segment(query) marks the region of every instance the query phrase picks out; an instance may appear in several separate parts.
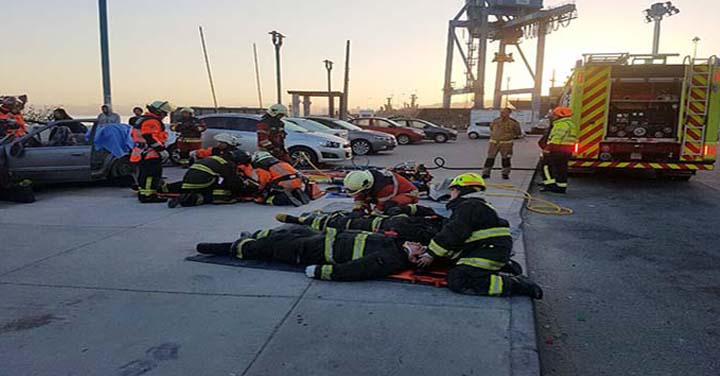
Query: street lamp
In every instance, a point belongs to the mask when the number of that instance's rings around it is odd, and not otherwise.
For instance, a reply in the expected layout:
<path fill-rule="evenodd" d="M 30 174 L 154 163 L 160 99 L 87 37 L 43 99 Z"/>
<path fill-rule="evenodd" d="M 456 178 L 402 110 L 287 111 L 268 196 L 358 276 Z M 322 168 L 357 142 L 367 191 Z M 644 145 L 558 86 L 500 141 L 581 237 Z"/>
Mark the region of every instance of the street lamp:
<path fill-rule="evenodd" d="M 647 23 L 655 22 L 655 26 L 653 44 L 653 55 L 657 55 L 659 52 L 659 42 L 661 27 L 661 22 L 664 17 L 669 17 L 677 14 L 681 11 L 669 1 L 664 3 L 660 2 L 654 4 L 649 8 L 644 11 L 645 19 Z"/>
<path fill-rule="evenodd" d="M 269 33 L 272 37 L 272 42 L 275 48 L 276 68 L 276 74 L 277 96 L 277 103 L 280 104 L 282 103 L 282 92 L 281 69 L 281 56 L 280 52 L 282 47 L 285 36 L 279 32 L 275 31 L 272 31 Z"/>
<path fill-rule="evenodd" d="M 328 109 L 330 117 L 334 117 L 334 98 L 332 95 L 331 76 L 331 72 L 333 68 L 333 62 L 327 59 L 323 61 L 325 65 L 327 72 L 328 97 L 329 101 L 329 107 Z"/>

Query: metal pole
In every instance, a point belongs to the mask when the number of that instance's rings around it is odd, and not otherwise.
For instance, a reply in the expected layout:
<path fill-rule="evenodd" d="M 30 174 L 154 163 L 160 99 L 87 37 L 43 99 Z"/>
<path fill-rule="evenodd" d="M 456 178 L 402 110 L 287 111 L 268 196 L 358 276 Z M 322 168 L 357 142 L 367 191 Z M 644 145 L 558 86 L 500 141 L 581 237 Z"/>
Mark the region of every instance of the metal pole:
<path fill-rule="evenodd" d="M 487 9 L 484 4 L 481 13 L 481 20 L 479 44 L 477 54 L 478 59 L 476 79 L 474 87 L 475 98 L 474 101 L 474 109 L 480 109 L 485 108 L 485 80 L 487 51 L 488 25 L 488 18 Z"/>
<path fill-rule="evenodd" d="M 109 44 L 108 28 L 107 9 L 107 0 L 98 0 L 100 36 L 101 52 L 102 75 L 103 83 L 103 102 L 105 105 L 112 106 L 111 84 L 110 71 Z"/>
<path fill-rule="evenodd" d="M 253 45 L 254 62 L 255 66 L 256 82 L 257 89 L 259 108 L 263 108 L 263 104 L 261 86 L 259 70 L 258 58 L 256 45 L 254 42 Z"/>
<path fill-rule="evenodd" d="M 541 22 L 538 26 L 538 37 L 537 50 L 535 74 L 535 83 L 532 98 L 532 103 L 533 121 L 536 121 L 540 119 L 540 111 L 542 95 L 543 72 L 544 68 L 545 43 L 546 41 L 546 30 L 547 24 Z"/>
<path fill-rule="evenodd" d="M 499 43 L 498 59 L 497 64 L 496 77 L 494 91 L 493 104 L 493 108 L 497 109 L 501 107 L 502 101 L 502 88 L 506 48 L 506 44 L 502 39 Z"/>
<path fill-rule="evenodd" d="M 204 57 L 210 85 L 213 102 L 216 113 L 218 112 L 218 104 L 212 75 L 211 68 L 207 51 L 204 33 L 202 26 L 200 26 L 199 29 Z"/>
<path fill-rule="evenodd" d="M 275 48 L 276 66 L 276 72 L 277 94 L 277 103 L 280 104 L 282 103 L 282 92 L 281 69 L 281 56 L 280 51 L 283 44 L 283 39 L 286 37 L 277 31 L 273 31 L 268 34 L 272 35 L 272 42 Z"/>
<path fill-rule="evenodd" d="M 344 84 L 343 95 L 343 103 L 341 106 L 340 114 L 340 118 L 343 120 L 347 119 L 348 115 L 348 110 L 349 102 L 348 104 L 349 92 L 349 86 L 350 54 L 350 40 L 347 40 L 346 45 L 345 70 Z"/>
<path fill-rule="evenodd" d="M 329 107 L 328 109 L 330 117 L 334 117 L 335 113 L 334 108 L 334 98 L 332 94 L 331 74 L 333 66 L 333 62 L 329 60 L 324 60 L 326 71 L 327 69 L 327 77 L 328 93 Z"/>
<path fill-rule="evenodd" d="M 446 53 L 445 80 L 443 92 L 443 108 L 448 109 L 451 107 L 452 95 L 452 70 L 454 54 L 455 30 L 452 20 L 449 24 L 447 46 Z"/>
<path fill-rule="evenodd" d="M 698 44 L 701 39 L 697 36 L 692 39 L 694 45 L 692 58 L 695 60 L 697 56 L 697 54 Z"/>
<path fill-rule="evenodd" d="M 661 31 L 661 22 L 662 18 L 656 18 L 655 21 L 654 35 L 653 44 L 653 55 L 655 55 L 659 54 L 660 35 Z"/>

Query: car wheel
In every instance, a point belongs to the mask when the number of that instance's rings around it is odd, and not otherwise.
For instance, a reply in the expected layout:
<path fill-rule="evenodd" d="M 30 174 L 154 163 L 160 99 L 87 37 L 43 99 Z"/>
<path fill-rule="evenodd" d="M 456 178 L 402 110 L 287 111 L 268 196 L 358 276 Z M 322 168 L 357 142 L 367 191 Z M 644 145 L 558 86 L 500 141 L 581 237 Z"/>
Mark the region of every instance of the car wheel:
<path fill-rule="evenodd" d="M 136 164 L 130 162 L 128 157 L 124 157 L 114 161 L 110 168 L 108 178 L 122 185 L 129 185 L 134 183 L 134 177 L 136 173 Z"/>
<path fill-rule="evenodd" d="M 400 134 L 402 135 L 398 135 L 397 138 L 398 144 L 402 145 L 406 145 L 410 144 L 411 140 L 409 136 L 404 134 Z"/>
<path fill-rule="evenodd" d="M 312 167 L 303 156 L 304 155 L 314 166 L 318 166 L 318 157 L 316 153 L 311 149 L 306 147 L 294 147 L 289 150 L 290 156 L 292 163 L 296 168 L 303 169 L 308 169 L 312 168 Z"/>
<path fill-rule="evenodd" d="M 479 138 L 479 134 L 475 132 L 472 132 L 468 134 L 469 138 L 474 140 Z"/>
<path fill-rule="evenodd" d="M 372 145 L 367 140 L 361 139 L 357 139 L 359 140 L 354 140 L 351 144 L 351 148 L 354 155 L 361 156 L 367 155 L 372 153 Z"/>
<path fill-rule="evenodd" d="M 434 139 L 436 143 L 443 143 L 447 142 L 447 136 L 444 134 L 440 133 L 435 136 Z"/>
<path fill-rule="evenodd" d="M 180 162 L 181 158 L 180 151 L 176 144 L 173 144 L 168 147 L 168 151 L 169 155 L 170 155 L 169 160 L 172 164 L 173 165 L 177 166 L 181 164 Z"/>

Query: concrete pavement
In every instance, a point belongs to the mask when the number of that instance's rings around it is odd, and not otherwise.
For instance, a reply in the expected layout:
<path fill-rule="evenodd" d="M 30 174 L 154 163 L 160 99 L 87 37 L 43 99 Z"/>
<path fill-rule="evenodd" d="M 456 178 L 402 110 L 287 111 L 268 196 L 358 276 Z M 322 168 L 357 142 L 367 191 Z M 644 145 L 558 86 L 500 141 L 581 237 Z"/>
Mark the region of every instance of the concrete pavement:
<path fill-rule="evenodd" d="M 65 187 L 43 191 L 38 202 L 28 205 L 0 204 L 0 375 L 50 374 L 77 375 L 203 375 L 338 375 L 440 375 L 486 374 L 499 375 L 537 375 L 539 371 L 531 300 L 524 298 L 488 298 L 457 295 L 445 289 L 388 282 L 333 283 L 310 280 L 300 273 L 228 267 L 187 262 L 183 258 L 194 254 L 195 242 L 235 240 L 240 231 L 276 226 L 273 214 L 285 210 L 295 214 L 344 200 L 325 198 L 303 208 L 282 209 L 248 204 L 170 210 L 165 205 L 139 205 L 131 192 L 121 188 L 85 186 L 79 188 Z M 370 157 L 371 164 L 390 165 L 410 160 L 429 163 L 434 155 L 445 156 L 449 166 L 482 165 L 487 142 L 461 139 L 458 143 L 413 145 L 399 148 L 395 153 Z M 519 227 L 521 200 L 489 198 L 495 207 L 513 223 L 517 257 L 524 262 L 524 245 Z M 515 165 L 522 167 L 535 166 L 537 153 L 532 140 L 519 142 Z M 512 183 L 526 188 L 531 179 L 531 172 L 514 172 Z M 433 171 L 439 180 L 462 171 Z M 176 170 L 165 174 L 177 176 L 183 172 Z"/>

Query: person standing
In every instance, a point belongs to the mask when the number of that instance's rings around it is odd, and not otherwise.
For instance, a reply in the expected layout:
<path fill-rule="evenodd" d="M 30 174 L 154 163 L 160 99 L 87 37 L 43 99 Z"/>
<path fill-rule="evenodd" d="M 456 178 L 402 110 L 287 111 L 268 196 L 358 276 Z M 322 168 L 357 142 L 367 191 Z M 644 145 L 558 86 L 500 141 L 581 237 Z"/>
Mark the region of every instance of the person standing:
<path fill-rule="evenodd" d="M 543 180 L 541 191 L 545 191 L 564 194 L 567 190 L 568 168 L 568 163 L 574 151 L 575 145 L 578 141 L 578 130 L 571 118 L 573 114 L 572 109 L 565 107 L 555 107 L 550 118 L 551 122 L 551 127 L 546 144 L 543 149 L 543 163 L 542 161 L 544 181 Z"/>
<path fill-rule="evenodd" d="M 510 117 L 512 110 L 509 108 L 504 108 L 500 113 L 500 117 L 494 120 L 490 125 L 491 133 L 488 150 L 488 154 L 483 171 L 483 178 L 490 178 L 492 169 L 494 166 L 496 157 L 498 153 L 502 156 L 502 178 L 508 180 L 511 170 L 511 162 L 513 151 L 513 140 L 523 134 L 519 122 Z"/>
<path fill-rule="evenodd" d="M 97 117 L 96 123 L 99 125 L 106 124 L 119 124 L 121 121 L 119 115 L 113 112 L 109 106 L 110 105 L 103 105 L 101 108 L 101 113 Z"/>
<path fill-rule="evenodd" d="M 257 147 L 259 151 L 266 151 L 270 153 L 276 158 L 285 162 L 291 162 L 290 157 L 285 147 L 285 141 L 286 133 L 284 128 L 284 124 L 281 119 L 288 114 L 287 107 L 281 104 L 273 104 L 266 112 L 256 127 L 257 131 Z"/>
<path fill-rule="evenodd" d="M 180 113 L 181 117 L 178 122 L 171 124 L 171 130 L 180 133 L 176 143 L 178 149 L 180 153 L 180 164 L 184 166 L 188 165 L 190 153 L 201 148 L 202 146 L 202 134 L 207 128 L 204 122 L 203 122 L 194 116 L 194 109 L 187 107 L 181 109 Z"/>
<path fill-rule="evenodd" d="M 133 110 L 133 116 L 129 118 L 128 124 L 132 126 L 134 126 L 135 122 L 141 117 L 143 113 L 143 109 L 140 107 L 134 107 Z"/>
<path fill-rule="evenodd" d="M 165 202 L 168 200 L 157 196 L 158 191 L 164 188 L 162 180 L 162 165 L 164 160 L 168 158 L 169 154 L 165 148 L 165 144 L 168 134 L 162 121 L 170 113 L 174 111 L 174 106 L 166 101 L 154 101 L 146 107 L 148 111 L 138 119 L 132 130 L 132 135 L 135 145 L 131 153 L 130 162 L 138 164 L 138 181 L 139 187 L 138 198 L 141 203 L 150 203 Z"/>

